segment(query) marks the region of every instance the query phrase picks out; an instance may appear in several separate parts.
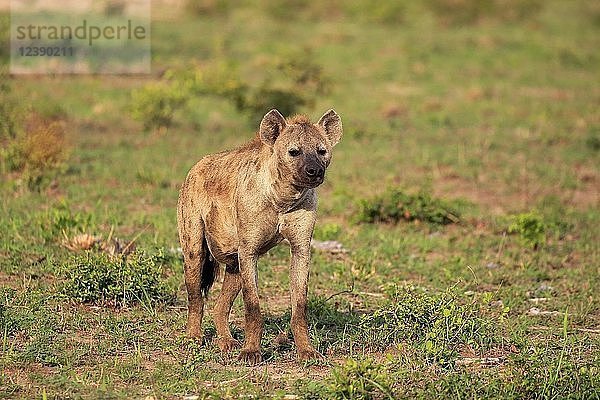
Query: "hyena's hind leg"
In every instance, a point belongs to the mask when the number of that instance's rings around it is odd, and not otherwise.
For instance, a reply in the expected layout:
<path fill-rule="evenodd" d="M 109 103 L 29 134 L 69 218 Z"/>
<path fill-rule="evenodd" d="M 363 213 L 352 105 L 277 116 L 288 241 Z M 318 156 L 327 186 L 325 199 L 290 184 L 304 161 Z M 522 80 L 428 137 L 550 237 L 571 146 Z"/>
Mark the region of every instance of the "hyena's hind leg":
<path fill-rule="evenodd" d="M 203 270 L 210 259 L 207 247 L 205 243 L 205 233 L 204 224 L 202 220 L 187 203 L 188 198 L 187 193 L 182 192 L 180 196 L 178 208 L 178 227 L 180 242 L 184 258 L 184 271 L 188 302 L 187 333 L 190 338 L 202 339 L 202 321 L 204 305 L 204 296 L 207 289 L 202 290 L 207 276 L 203 277 Z"/>
<path fill-rule="evenodd" d="M 239 267 L 237 265 L 226 265 L 225 274 L 222 289 L 215 305 L 214 310 L 214 319 L 217 331 L 218 338 L 217 342 L 220 350 L 227 352 L 241 345 L 238 341 L 233 338 L 228 323 L 229 317 L 233 303 L 240 291 L 242 286 L 241 276 L 240 278 Z"/>
<path fill-rule="evenodd" d="M 185 281 L 187 292 L 188 304 L 187 333 L 189 337 L 200 339 L 202 338 L 202 328 L 201 330 L 204 304 L 204 300 L 201 288 L 202 272 L 202 268 L 205 258 L 209 256 L 202 246 L 203 240 L 194 238 L 186 241 L 182 240 L 182 249 L 184 257 L 184 267 Z"/>

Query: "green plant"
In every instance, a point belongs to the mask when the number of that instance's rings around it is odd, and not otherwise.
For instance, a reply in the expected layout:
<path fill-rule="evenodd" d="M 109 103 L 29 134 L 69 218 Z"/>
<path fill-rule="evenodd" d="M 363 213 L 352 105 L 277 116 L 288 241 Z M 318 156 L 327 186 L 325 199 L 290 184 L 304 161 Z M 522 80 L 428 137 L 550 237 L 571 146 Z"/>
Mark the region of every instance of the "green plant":
<path fill-rule="evenodd" d="M 8 64 L 9 53 L 10 49 L 10 15 L 6 12 L 3 9 L 0 13 L 0 66 Z M 0 72 L 0 76 L 2 76 L 3 72 Z"/>
<path fill-rule="evenodd" d="M 357 0 L 350 2 L 344 2 L 344 6 L 343 10 L 346 17 L 370 23 L 382 23 L 392 25 L 404 22 L 406 11 L 406 2 L 402 1 L 379 1 Z"/>
<path fill-rule="evenodd" d="M 279 58 L 275 58 L 266 66 L 264 75 L 258 83 L 250 85 L 241 79 L 235 66 L 227 62 L 217 62 L 181 69 L 168 70 L 163 80 L 132 92 L 134 118 L 144 122 L 147 128 L 151 127 L 170 126 L 174 111 L 183 106 L 191 96 L 212 96 L 226 99 L 240 112 L 246 114 L 250 122 L 253 126 L 259 123 L 265 112 L 272 108 L 276 108 L 285 115 L 293 115 L 303 107 L 313 107 L 317 97 L 328 92 L 331 83 L 325 75 L 321 66 L 314 62 L 312 54 L 308 50 L 301 52 L 291 52 Z"/>
<path fill-rule="evenodd" d="M 403 22 L 405 18 L 406 10 L 406 1 L 395 1 L 389 2 L 381 1 L 355 0 L 351 2 L 343 1 L 315 2 L 303 0 L 294 0 L 276 1 L 264 0 L 258 5 L 269 15 L 275 19 L 291 19 L 329 22 L 342 19 L 353 21 L 358 21 L 368 23 L 382 23 L 391 25 Z"/>
<path fill-rule="evenodd" d="M 56 325 L 55 315 L 48 312 L 48 303 L 51 297 L 46 293 L 39 291 L 17 292 L 14 288 L 2 287 L 0 290 L 0 320 L 8 334 L 25 330 L 31 332 L 39 330 L 47 330 Z"/>
<path fill-rule="evenodd" d="M 594 129 L 590 129 L 586 137 L 585 142 L 586 147 L 594 152 L 596 152 L 600 151 L 600 128 L 596 128 Z"/>
<path fill-rule="evenodd" d="M 309 324 L 316 329 L 326 329 L 330 330 L 335 329 L 345 329 L 345 325 L 352 325 L 358 323 L 358 316 L 355 314 L 338 311 L 334 304 L 328 301 L 325 297 L 319 296 L 309 297 L 308 304 L 309 313 L 308 314 Z"/>
<path fill-rule="evenodd" d="M 273 67 L 273 73 L 278 73 L 282 75 L 273 79 L 289 80 L 291 88 L 299 91 L 308 92 L 306 101 L 312 104 L 315 100 L 315 96 L 324 95 L 330 93 L 331 83 L 330 78 L 326 75 L 323 67 L 314 61 L 316 55 L 309 49 L 305 49 L 301 51 L 290 51 L 283 54 L 278 58 L 276 58 Z"/>
<path fill-rule="evenodd" d="M 378 364 L 371 358 L 367 358 L 362 360 L 349 359 L 341 366 L 333 369 L 332 373 L 331 384 L 329 385 L 330 397 L 334 399 L 342 399 L 363 400 L 383 398 L 393 399 L 391 391 L 391 377 L 387 372 L 382 365 Z"/>
<path fill-rule="evenodd" d="M 19 172 L 26 182 L 29 188 L 33 190 L 40 190 L 64 168 L 67 157 L 68 147 L 65 135 L 65 124 L 62 120 L 44 118 L 39 113 L 32 113 L 25 119 L 17 118 L 14 113 L 7 117 L 1 129 L 0 141 L 4 141 L 7 145 L 1 154 L 6 170 L 13 172 Z M 0 109 L 0 113 L 13 111 Z"/>
<path fill-rule="evenodd" d="M 321 400 L 327 398 L 329 391 L 329 387 L 323 382 L 318 381 L 310 379 L 304 380 L 297 380 L 295 384 L 295 391 L 299 394 L 301 399 L 308 400 Z"/>
<path fill-rule="evenodd" d="M 8 75 L 0 65 L 0 143 L 7 144 L 17 136 L 17 127 L 22 121 L 24 112 L 23 108 L 17 101 L 12 92 Z"/>
<path fill-rule="evenodd" d="M 390 300 L 387 304 L 362 318 L 359 324 L 359 330 L 362 342 L 379 350 L 384 350 L 391 346 L 406 343 L 415 347 L 431 362 L 436 362 L 442 365 L 451 365 L 457 354 L 457 349 L 462 345 L 468 345 L 475 348 L 481 347 L 493 341 L 495 337 L 492 328 L 492 321 L 481 316 L 478 304 L 474 303 L 463 305 L 448 291 L 430 294 L 414 287 L 395 287 Z"/>
<path fill-rule="evenodd" d="M 64 169 L 68 153 L 64 119 L 66 115 L 60 107 L 46 106 L 40 108 L 41 112 L 37 111 L 33 112 L 21 104 L 12 93 L 8 81 L 3 81 L 0 85 L 0 142 L 2 146 L 0 153 L 0 173 L 16 172 L 18 176 L 23 178 L 29 188 L 33 190 L 38 190 L 43 187 L 56 176 L 58 172 Z"/>
<path fill-rule="evenodd" d="M 104 254 L 89 252 L 83 256 L 78 257 L 64 266 L 67 282 L 63 290 L 64 295 L 75 300 L 86 303 L 111 304 L 117 306 L 124 306 L 137 303 L 148 304 L 172 301 L 173 296 L 162 280 L 161 255 L 148 255 L 141 252 L 136 252 L 127 257 L 112 258 Z"/>
<path fill-rule="evenodd" d="M 539 13 L 543 7 L 543 2 L 539 0 L 428 0 L 426 4 L 442 22 L 455 25 L 476 23 L 483 19 L 488 19 L 497 20 L 501 22 L 508 21 L 519 21 L 531 18 Z"/>
<path fill-rule="evenodd" d="M 313 107 L 317 98 L 327 93 L 330 87 L 330 81 L 325 75 L 321 66 L 313 61 L 314 55 L 308 50 L 300 52 L 290 52 L 274 59 L 268 67 L 261 83 L 255 86 L 237 85 L 236 90 L 225 93 L 225 97 L 229 98 L 235 105 L 238 110 L 247 114 L 252 125 L 257 124 L 268 109 L 276 108 L 285 116 L 296 114 L 303 107 Z"/>
<path fill-rule="evenodd" d="M 48 330 L 39 330 L 26 345 L 19 357 L 22 361 L 29 362 L 37 362 L 43 364 L 41 365 L 52 367 L 64 365 L 65 361 L 64 350 L 64 342 L 58 333 Z"/>
<path fill-rule="evenodd" d="M 318 240 L 333 240 L 337 239 L 340 235 L 342 231 L 342 227 L 338 224 L 334 223 L 329 223 L 325 224 L 316 224 L 314 232 L 314 238 Z"/>
<path fill-rule="evenodd" d="M 110 17 L 113 16 L 118 16 L 123 15 L 124 12 L 126 7 L 126 3 L 122 0 L 108 0 L 104 5 L 104 10 L 103 10 L 105 15 Z"/>
<path fill-rule="evenodd" d="M 252 124 L 258 124 L 266 111 L 273 108 L 277 108 L 282 114 L 287 116 L 295 114 L 299 108 L 308 104 L 307 97 L 302 92 L 291 89 L 273 87 L 266 81 L 257 88 L 250 89 L 246 92 L 245 96 L 241 97 L 241 101 L 236 100 L 236 106 L 238 110 L 247 114 Z"/>
<path fill-rule="evenodd" d="M 37 223 L 41 232 L 42 237 L 46 243 L 58 240 L 74 233 L 83 233 L 95 225 L 93 214 L 73 210 L 72 206 L 65 202 L 61 202 L 43 213 L 39 215 Z"/>
<path fill-rule="evenodd" d="M 305 0 L 284 0 L 280 1 L 260 0 L 258 4 L 265 13 L 277 20 L 283 20 L 292 18 L 306 20 L 324 20 L 334 18 L 342 11 L 338 1 L 322 2 L 313 2 Z"/>
<path fill-rule="evenodd" d="M 518 234 L 523 243 L 528 246 L 536 249 L 541 245 L 545 243 L 548 226 L 543 217 L 536 211 L 519 214 L 512 217 L 512 222 L 508 228 L 508 232 L 514 234 Z"/>
<path fill-rule="evenodd" d="M 187 0 L 185 4 L 186 10 L 193 15 L 198 16 L 222 16 L 226 15 L 235 7 L 235 3 L 230 0 Z"/>
<path fill-rule="evenodd" d="M 407 193 L 399 189 L 391 189 L 380 195 L 370 199 L 360 199 L 358 205 L 358 209 L 355 215 L 358 222 L 372 223 L 381 222 L 397 222 L 401 220 L 411 221 L 417 220 L 434 224 L 444 224 L 457 223 L 459 220 L 459 214 L 455 206 L 447 202 L 434 198 L 429 194 L 423 191 L 415 195 Z"/>
<path fill-rule="evenodd" d="M 527 353 L 522 353 L 514 357 L 512 361 L 516 368 L 526 373 L 516 377 L 515 381 L 510 383 L 514 391 L 519 394 L 519 398 L 532 398 L 551 399 L 560 398 L 579 399 L 598 398 L 600 387 L 600 370 L 597 366 L 598 357 L 590 361 L 581 360 L 578 355 L 565 350 L 572 344 L 566 336 L 563 325 L 563 343 L 557 355 L 555 351 L 548 355 L 547 344 L 532 347 Z M 504 392 L 507 388 L 501 388 Z"/>
<path fill-rule="evenodd" d="M 10 306 L 13 302 L 16 294 L 14 290 L 9 288 L 3 288 L 0 292 L 0 335 L 9 335 L 18 329 L 19 325 L 18 321 L 13 314 Z"/>
<path fill-rule="evenodd" d="M 181 87 L 170 83 L 166 81 L 161 81 L 149 84 L 141 88 L 133 90 L 131 94 L 131 113 L 133 118 L 143 123 L 145 129 L 154 129 L 167 128 L 171 126 L 173 122 L 175 112 L 184 106 L 188 98 L 188 93 Z"/>

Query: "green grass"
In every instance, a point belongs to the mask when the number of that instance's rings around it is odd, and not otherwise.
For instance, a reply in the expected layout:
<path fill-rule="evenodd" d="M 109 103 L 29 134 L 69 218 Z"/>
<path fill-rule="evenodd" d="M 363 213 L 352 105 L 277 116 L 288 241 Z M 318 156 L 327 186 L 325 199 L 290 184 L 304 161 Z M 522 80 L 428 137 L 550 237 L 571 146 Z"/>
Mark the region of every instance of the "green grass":
<path fill-rule="evenodd" d="M 600 234 L 600 147 L 598 34 L 600 10 L 594 1 L 542 2 L 522 16 L 486 14 L 486 8 L 461 9 L 443 19 L 438 13 L 448 2 L 408 2 L 401 7 L 369 9 L 362 0 L 352 8 L 325 9 L 318 4 L 304 9 L 292 0 L 286 6 L 234 7 L 228 2 L 204 3 L 186 16 L 155 10 L 152 35 L 154 75 L 145 77 L 93 76 L 2 77 L 0 88 L 0 173 L 0 334 L 0 398 L 141 398 L 180 398 L 187 394 L 208 398 L 283 398 L 285 394 L 309 398 L 600 398 Z M 263 88 L 296 88 L 304 73 L 328 84 L 325 92 L 306 83 L 295 109 L 315 119 L 332 106 L 342 116 L 345 130 L 321 189 L 316 239 L 341 241 L 348 254 L 313 253 L 309 313 L 311 338 L 326 361 L 298 364 L 289 328 L 288 248 L 273 248 L 259 263 L 260 291 L 265 318 L 264 363 L 252 369 L 217 351 L 211 312 L 219 287 L 212 289 L 204 325 L 207 342 L 202 346 L 185 338 L 186 299 L 175 218 L 178 189 L 189 168 L 203 155 L 239 145 L 253 136 L 255 108 L 241 112 L 231 98 L 199 87 L 181 103 L 165 84 L 196 68 L 217 68 L 221 82 L 231 79 L 256 94 Z M 62 124 L 65 130 L 65 161 L 32 185 L 24 171 L 11 169 L 6 146 L 15 129 L 23 131 L 28 112 Z M 98 245 L 84 252 L 67 249 L 64 242 L 83 233 L 98 237 L 102 242 L 135 243 L 137 251 L 126 260 L 111 257 Z M 152 85 L 163 88 L 152 96 L 176 99 L 176 107 L 153 109 L 153 97 L 143 110 L 169 128 L 153 131 L 134 118 L 136 96 Z M 243 307 L 239 298 L 233 307 L 234 336 L 243 340 Z M 4 38 L 7 18 L 1 17 L 0 38 Z"/>

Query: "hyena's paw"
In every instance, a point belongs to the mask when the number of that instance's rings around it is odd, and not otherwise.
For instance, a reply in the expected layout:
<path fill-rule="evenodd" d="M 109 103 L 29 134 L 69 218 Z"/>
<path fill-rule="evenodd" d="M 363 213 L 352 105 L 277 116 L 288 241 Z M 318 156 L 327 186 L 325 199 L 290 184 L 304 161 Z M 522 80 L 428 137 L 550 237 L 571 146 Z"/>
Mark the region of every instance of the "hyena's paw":
<path fill-rule="evenodd" d="M 190 339 L 192 339 L 199 342 L 203 342 L 203 335 L 200 329 L 187 329 L 186 332 L 187 337 Z"/>
<path fill-rule="evenodd" d="M 242 349 L 239 356 L 238 359 L 246 364 L 251 366 L 259 364 L 262 360 L 262 357 L 259 350 L 251 349 Z"/>
<path fill-rule="evenodd" d="M 309 348 L 302 349 L 298 349 L 297 353 L 299 362 L 300 361 L 319 360 L 324 360 L 325 358 L 324 356 L 313 348 L 309 346 Z"/>
<path fill-rule="evenodd" d="M 241 343 L 239 341 L 232 338 L 221 338 L 217 340 L 217 344 L 219 348 L 222 352 L 230 352 L 235 349 L 241 347 Z"/>

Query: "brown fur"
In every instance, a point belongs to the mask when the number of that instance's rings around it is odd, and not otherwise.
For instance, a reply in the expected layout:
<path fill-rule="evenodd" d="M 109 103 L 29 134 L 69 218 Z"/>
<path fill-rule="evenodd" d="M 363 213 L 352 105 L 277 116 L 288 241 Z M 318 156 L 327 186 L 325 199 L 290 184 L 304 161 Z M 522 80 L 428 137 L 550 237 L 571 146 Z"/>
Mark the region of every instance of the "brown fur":
<path fill-rule="evenodd" d="M 203 157 L 190 171 L 181 188 L 178 205 L 178 230 L 184 256 L 185 278 L 188 295 L 188 315 L 187 332 L 191 337 L 200 338 L 204 301 L 210 287 L 214 281 L 219 263 L 226 265 L 223 286 L 214 308 L 219 347 L 224 351 L 229 351 L 238 345 L 227 326 L 233 300 L 242 292 L 245 308 L 245 342 L 239 358 L 252 365 L 261 361 L 260 342 L 263 326 L 258 296 L 257 261 L 260 256 L 285 238 L 290 244 L 291 253 L 290 274 L 290 290 L 292 309 L 291 326 L 300 360 L 319 356 L 309 342 L 306 312 L 311 239 L 315 221 L 317 200 L 315 188 L 322 183 L 325 170 L 331 160 L 331 148 L 340 140 L 342 133 L 341 119 L 333 110 L 327 111 L 315 125 L 305 116 L 295 116 L 286 121 L 277 110 L 271 110 L 262 120 L 258 134 L 252 141 L 237 149 Z"/>

